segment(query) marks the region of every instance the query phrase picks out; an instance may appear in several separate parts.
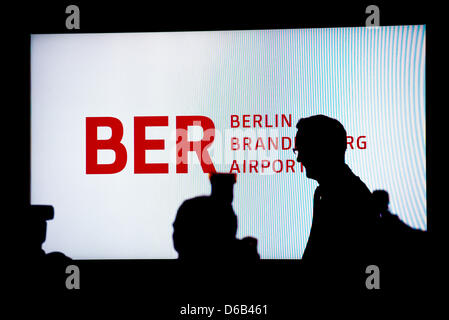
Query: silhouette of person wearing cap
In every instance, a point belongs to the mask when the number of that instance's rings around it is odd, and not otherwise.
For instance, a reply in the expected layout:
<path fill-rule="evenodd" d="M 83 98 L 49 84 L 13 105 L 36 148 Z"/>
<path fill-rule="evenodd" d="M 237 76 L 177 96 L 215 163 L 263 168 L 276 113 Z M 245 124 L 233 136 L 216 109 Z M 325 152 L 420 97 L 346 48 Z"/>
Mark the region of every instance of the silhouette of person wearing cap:
<path fill-rule="evenodd" d="M 363 260 L 376 255 L 375 248 L 377 233 L 376 215 L 372 205 L 371 192 L 361 180 L 351 170 L 345 163 L 345 154 L 347 145 L 346 131 L 341 123 L 336 120 L 323 115 L 317 115 L 300 119 L 296 126 L 298 130 L 295 139 L 295 146 L 293 150 L 296 154 L 298 162 L 301 162 L 306 172 L 306 176 L 317 181 L 319 185 L 315 190 L 313 202 L 313 216 L 312 225 L 308 242 L 302 258 L 305 261 L 329 260 L 334 262 L 341 261 Z"/>
<path fill-rule="evenodd" d="M 188 261 L 251 261 L 258 260 L 259 256 L 257 252 L 257 240 L 253 238 L 249 237 L 240 240 L 236 238 L 237 226 L 237 218 L 232 207 L 233 193 L 233 186 L 236 181 L 236 176 L 232 174 L 227 174 L 217 173 L 210 176 L 212 191 L 210 196 L 203 196 L 197 197 L 184 201 L 178 210 L 176 218 L 173 224 L 174 231 L 173 236 L 174 247 L 179 256 L 179 260 Z"/>

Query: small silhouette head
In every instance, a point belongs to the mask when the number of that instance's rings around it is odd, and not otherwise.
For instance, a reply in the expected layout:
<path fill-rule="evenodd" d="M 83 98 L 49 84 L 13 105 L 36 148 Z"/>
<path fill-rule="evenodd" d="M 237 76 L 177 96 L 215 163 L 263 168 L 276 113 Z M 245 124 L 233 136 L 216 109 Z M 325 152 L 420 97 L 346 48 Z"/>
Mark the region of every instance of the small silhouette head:
<path fill-rule="evenodd" d="M 47 220 L 52 220 L 54 216 L 54 210 L 52 206 L 44 205 L 31 205 L 26 208 L 26 233 L 29 240 L 30 238 L 29 244 L 30 250 L 36 253 L 40 252 L 42 244 L 45 242 L 47 229 Z"/>
<path fill-rule="evenodd" d="M 228 203 L 232 203 L 233 199 L 233 188 L 236 181 L 236 174 L 224 173 L 213 173 L 209 176 L 211 184 L 211 195 L 214 199 Z"/>
<path fill-rule="evenodd" d="M 376 190 L 372 192 L 374 204 L 378 213 L 384 213 L 389 210 L 388 209 L 389 205 L 389 195 L 387 191 L 383 190 Z"/>
<path fill-rule="evenodd" d="M 347 146 L 346 131 L 343 126 L 338 120 L 322 115 L 316 115 L 306 118 L 300 119 L 296 126 L 298 130 L 295 139 L 295 146 L 294 150 L 297 155 L 297 161 L 302 163 L 306 171 L 306 177 L 317 180 L 331 173 L 334 167 L 344 164 L 344 157 Z"/>
<path fill-rule="evenodd" d="M 217 202 L 214 198 L 204 196 L 187 200 L 179 207 L 173 226 L 173 238 L 174 246 L 179 255 L 179 259 L 186 260 L 197 259 L 201 260 L 210 258 L 214 259 L 221 256 L 228 250 L 235 238 L 237 227 L 237 218 L 233 210 L 231 205 L 220 201 Z"/>

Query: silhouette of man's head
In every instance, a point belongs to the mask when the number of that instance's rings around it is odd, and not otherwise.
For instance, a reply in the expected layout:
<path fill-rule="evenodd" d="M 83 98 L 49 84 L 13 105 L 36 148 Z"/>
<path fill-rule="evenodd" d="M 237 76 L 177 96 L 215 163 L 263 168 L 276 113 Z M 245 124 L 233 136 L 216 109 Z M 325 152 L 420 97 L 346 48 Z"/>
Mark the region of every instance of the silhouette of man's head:
<path fill-rule="evenodd" d="M 333 170 L 337 167 L 341 167 L 345 160 L 345 153 L 347 145 L 346 135 L 346 131 L 341 123 L 335 119 L 322 115 L 317 115 L 300 119 L 296 126 L 298 130 L 295 139 L 295 151 L 297 155 L 297 161 L 302 163 L 306 171 L 306 177 L 319 181 L 332 174 Z"/>
<path fill-rule="evenodd" d="M 376 190 L 372 192 L 373 196 L 373 200 L 376 207 L 376 209 L 379 213 L 383 213 L 387 211 L 389 206 L 389 195 L 387 191 L 383 190 Z"/>
<path fill-rule="evenodd" d="M 174 231 L 173 236 L 174 246 L 179 255 L 179 259 L 197 259 L 216 258 L 224 255 L 224 253 L 235 238 L 237 227 L 237 219 L 230 203 L 218 201 L 212 197 L 206 197 L 204 196 L 191 199 L 185 201 L 178 210 L 176 218 L 173 224 Z"/>

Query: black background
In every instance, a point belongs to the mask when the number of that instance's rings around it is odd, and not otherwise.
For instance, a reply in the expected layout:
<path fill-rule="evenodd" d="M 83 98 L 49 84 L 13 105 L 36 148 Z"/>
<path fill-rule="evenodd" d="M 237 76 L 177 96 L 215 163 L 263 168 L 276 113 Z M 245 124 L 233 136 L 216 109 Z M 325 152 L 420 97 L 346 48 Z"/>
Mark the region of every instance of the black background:
<path fill-rule="evenodd" d="M 432 13 L 440 9 L 428 3 L 416 4 L 403 1 L 338 3 L 328 4 L 316 1 L 312 4 L 281 2 L 245 4 L 237 2 L 209 2 L 205 4 L 179 4 L 172 2 L 161 5 L 151 2 L 124 1 L 120 2 L 57 1 L 53 3 L 11 4 L 2 7 L 3 61 L 4 97 L 2 105 L 4 110 L 2 163 L 6 186 L 3 193 L 3 215 L 13 218 L 13 238 L 6 243 L 11 246 L 14 241 L 26 241 L 26 235 L 20 233 L 20 221 L 24 218 L 22 208 L 30 202 L 30 111 L 29 42 L 31 33 L 78 33 L 231 30 L 336 27 L 363 27 L 366 19 L 365 8 L 372 3 L 380 7 L 380 26 L 393 25 L 426 24 L 426 87 L 428 227 L 429 237 L 433 238 L 433 174 L 432 133 L 429 129 L 433 120 L 432 107 L 435 24 L 431 20 Z M 374 291 L 365 289 L 365 275 L 363 266 L 354 267 L 353 276 L 343 281 L 335 272 L 336 282 L 320 281 L 320 273 L 309 269 L 305 277 L 300 261 L 264 261 L 259 267 L 251 266 L 179 266 L 175 261 L 153 260 L 113 260 L 75 261 L 81 272 L 81 289 L 76 291 L 67 290 L 56 295 L 71 304 L 74 300 L 79 308 L 88 302 L 95 306 L 103 297 L 108 299 L 105 309 L 112 311 L 125 305 L 128 311 L 144 309 L 146 317 L 152 319 L 188 318 L 177 315 L 180 306 L 188 303 L 206 306 L 217 306 L 221 304 L 269 304 L 271 318 L 282 319 L 287 315 L 300 315 L 306 310 L 317 313 L 338 311 L 332 305 L 337 305 L 339 310 L 353 310 L 355 305 L 364 306 L 371 312 L 377 312 L 387 306 L 414 310 L 433 294 L 434 276 L 436 272 L 431 254 L 425 259 L 418 259 L 414 265 L 400 266 L 386 264 L 381 266 L 381 290 Z M 47 301 L 46 307 L 54 305 L 55 294 L 43 288 L 31 288 L 21 279 L 34 276 L 26 257 L 16 257 L 6 262 L 19 272 L 11 276 L 19 294 L 15 302 L 25 303 L 23 295 L 29 293 L 31 301 Z M 67 30 L 65 26 L 66 17 L 65 8 L 71 4 L 77 4 L 80 10 L 80 30 Z M 339 262 L 335 260 L 335 265 L 324 266 L 327 274 L 332 274 Z M 400 297 L 408 300 L 406 305 L 396 303 Z M 265 319 L 270 317 L 242 317 L 238 319 Z"/>

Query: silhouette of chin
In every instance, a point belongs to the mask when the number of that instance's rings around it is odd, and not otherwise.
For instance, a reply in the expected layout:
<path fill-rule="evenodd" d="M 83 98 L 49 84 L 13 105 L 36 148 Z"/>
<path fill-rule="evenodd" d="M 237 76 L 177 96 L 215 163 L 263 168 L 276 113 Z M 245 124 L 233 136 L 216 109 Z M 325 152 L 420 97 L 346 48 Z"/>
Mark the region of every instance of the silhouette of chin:
<path fill-rule="evenodd" d="M 309 166 L 309 164 L 307 167 L 303 164 L 305 170 L 306 176 L 307 178 L 314 179 L 316 178 L 315 172 L 314 168 Z"/>
<path fill-rule="evenodd" d="M 319 179 L 319 177 L 321 177 L 325 171 L 326 166 L 320 163 L 310 164 L 309 162 L 306 166 L 303 162 L 303 166 L 305 170 L 306 176 L 307 178 L 312 179 L 318 181 Z"/>

